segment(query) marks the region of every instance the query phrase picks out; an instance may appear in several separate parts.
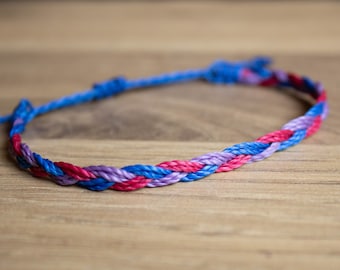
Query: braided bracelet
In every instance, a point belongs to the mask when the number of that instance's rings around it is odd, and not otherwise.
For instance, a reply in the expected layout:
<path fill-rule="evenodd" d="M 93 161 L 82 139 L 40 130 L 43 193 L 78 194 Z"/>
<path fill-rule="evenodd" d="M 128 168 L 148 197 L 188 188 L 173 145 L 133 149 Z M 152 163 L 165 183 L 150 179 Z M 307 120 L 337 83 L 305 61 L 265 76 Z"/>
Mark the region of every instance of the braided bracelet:
<path fill-rule="evenodd" d="M 318 130 L 322 121 L 326 118 L 328 111 L 325 91 L 321 84 L 313 81 L 306 77 L 300 77 L 293 74 L 277 70 L 270 70 L 265 67 L 270 63 L 270 59 L 263 57 L 259 57 L 248 61 L 233 63 L 222 61 L 217 61 L 207 68 L 188 70 L 133 80 L 127 80 L 121 77 L 95 84 L 92 89 L 58 99 L 34 108 L 26 98 L 21 101 L 12 114 L 0 118 L 0 123 L 10 122 L 9 143 L 9 151 L 11 155 L 17 162 L 20 168 L 25 170 L 35 177 L 48 178 L 61 185 L 76 185 L 95 191 L 110 189 L 122 191 L 131 191 L 146 187 L 159 187 L 181 182 L 191 182 L 205 177 L 214 173 L 231 171 L 245 164 L 265 159 L 277 151 L 281 151 L 298 143 Z M 108 166 L 95 166 L 81 167 L 64 162 L 53 162 L 32 151 L 27 144 L 22 143 L 20 134 L 24 132 L 25 126 L 37 116 L 58 109 L 87 102 L 106 98 L 129 90 L 173 83 L 190 81 L 198 79 L 203 79 L 211 83 L 220 84 L 228 84 L 239 83 L 249 85 L 280 87 L 291 87 L 303 93 L 307 93 L 317 101 L 304 115 L 290 121 L 279 130 L 267 134 L 252 142 L 245 142 L 231 146 L 220 152 L 215 152 L 202 155 L 189 160 L 178 160 L 168 161 L 155 165 L 133 165 L 120 168 Z"/>

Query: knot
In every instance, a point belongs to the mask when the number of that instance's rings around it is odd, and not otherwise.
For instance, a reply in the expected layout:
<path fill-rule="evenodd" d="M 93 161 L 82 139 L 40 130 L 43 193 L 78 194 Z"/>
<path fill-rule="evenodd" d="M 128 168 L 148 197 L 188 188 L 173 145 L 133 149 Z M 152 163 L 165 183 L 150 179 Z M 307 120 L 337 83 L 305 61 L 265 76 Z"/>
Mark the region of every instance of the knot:
<path fill-rule="evenodd" d="M 22 99 L 13 112 L 11 116 L 10 114 L 7 121 L 11 121 L 12 125 L 10 132 L 10 137 L 11 137 L 18 133 L 22 133 L 25 129 L 26 125 L 31 121 L 34 116 L 35 109 L 29 100 L 25 99 Z"/>
<path fill-rule="evenodd" d="M 95 90 L 97 95 L 96 98 L 99 99 L 104 98 L 121 93 L 122 92 L 127 89 L 127 83 L 125 78 L 121 76 L 113 78 L 113 79 L 98 83 L 93 84 L 93 89 Z"/>
<path fill-rule="evenodd" d="M 26 122 L 30 121 L 32 116 L 34 113 L 34 108 L 30 101 L 26 99 L 22 99 L 11 114 L 3 116 L 0 116 L 0 124 L 12 121 L 12 122 L 18 119 L 22 119 L 20 121 Z"/>
<path fill-rule="evenodd" d="M 27 119 L 30 115 L 33 112 L 34 108 L 31 102 L 27 99 L 22 99 L 14 110 L 13 114 L 12 114 L 14 119 L 20 118 L 24 119 Z"/>
<path fill-rule="evenodd" d="M 209 67 L 207 72 L 204 77 L 209 82 L 217 84 L 232 84 L 237 82 L 239 77 L 239 75 L 241 68 L 235 64 L 221 60 L 217 60 Z"/>
<path fill-rule="evenodd" d="M 248 61 L 236 62 L 229 62 L 222 60 L 217 60 L 208 68 L 204 77 L 207 81 L 212 83 L 219 84 L 233 84 L 239 82 L 243 70 L 247 69 L 255 73 L 260 77 L 264 77 L 268 76 L 268 71 L 265 67 L 272 62 L 271 61 L 270 58 L 264 57 L 257 57 Z"/>

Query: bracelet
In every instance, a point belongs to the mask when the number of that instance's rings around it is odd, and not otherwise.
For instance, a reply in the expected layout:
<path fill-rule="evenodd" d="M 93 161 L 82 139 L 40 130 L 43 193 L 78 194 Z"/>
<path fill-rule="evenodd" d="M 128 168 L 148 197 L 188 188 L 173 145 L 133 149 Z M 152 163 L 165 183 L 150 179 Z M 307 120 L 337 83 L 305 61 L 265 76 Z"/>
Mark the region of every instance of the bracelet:
<path fill-rule="evenodd" d="M 11 115 L 0 117 L 0 123 L 10 122 L 9 143 L 9 152 L 16 161 L 21 169 L 28 171 L 32 176 L 50 179 L 61 185 L 77 185 L 90 190 L 99 191 L 110 189 L 122 191 L 131 191 L 146 187 L 159 187 L 181 182 L 189 182 L 201 179 L 211 174 L 230 171 L 240 167 L 245 164 L 265 159 L 277 151 L 281 151 L 297 144 L 317 131 L 328 113 L 328 108 L 325 91 L 322 85 L 306 77 L 302 77 L 278 70 L 271 70 L 265 67 L 272 61 L 265 57 L 258 57 L 247 61 L 233 63 L 220 60 L 215 62 L 207 68 L 182 71 L 132 80 L 128 80 L 123 77 L 119 77 L 96 84 L 89 90 L 60 98 L 39 106 L 35 107 L 26 99 L 22 99 Z M 132 165 L 119 168 L 108 166 L 95 166 L 81 167 L 64 162 L 53 162 L 32 151 L 27 144 L 22 142 L 21 135 L 24 131 L 27 124 L 38 116 L 59 109 L 91 101 L 103 99 L 133 89 L 190 81 L 198 79 L 202 79 L 215 84 L 236 84 L 255 85 L 267 87 L 282 87 L 293 88 L 303 93 L 307 93 L 315 100 L 314 104 L 305 114 L 290 121 L 280 129 L 267 134 L 253 141 L 236 144 L 221 151 L 201 155 L 190 160 L 178 160 L 168 161 L 155 165 Z"/>

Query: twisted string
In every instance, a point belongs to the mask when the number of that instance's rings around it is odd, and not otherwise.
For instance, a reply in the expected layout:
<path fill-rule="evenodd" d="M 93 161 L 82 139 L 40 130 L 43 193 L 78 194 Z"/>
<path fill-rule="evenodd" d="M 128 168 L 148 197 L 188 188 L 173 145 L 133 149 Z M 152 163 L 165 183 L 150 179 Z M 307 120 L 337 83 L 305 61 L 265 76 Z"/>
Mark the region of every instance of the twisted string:
<path fill-rule="evenodd" d="M 140 189 L 144 187 L 159 187 L 181 182 L 189 182 L 201 179 L 214 173 L 227 172 L 238 168 L 246 164 L 262 160 L 270 156 L 275 152 L 284 150 L 297 144 L 317 131 L 328 113 L 328 107 L 326 99 L 326 93 L 322 85 L 307 78 L 277 70 L 270 70 L 265 67 L 271 62 L 269 58 L 259 57 L 248 61 L 233 63 L 222 61 L 217 61 L 207 68 L 188 70 L 133 80 L 127 80 L 123 77 L 117 77 L 110 80 L 94 84 L 92 89 L 61 98 L 35 108 L 28 100 L 22 99 L 11 115 L 0 117 L 0 123 L 10 122 L 9 143 L 10 155 L 16 160 L 20 168 L 27 171 L 35 177 L 48 178 L 61 185 L 77 185 L 95 191 L 110 189 L 122 191 L 130 191 Z M 279 130 L 267 134 L 251 142 L 245 142 L 233 145 L 219 152 L 208 153 L 188 160 L 178 160 L 166 161 L 156 165 L 132 165 L 119 168 L 108 166 L 95 166 L 81 167 L 65 162 L 53 162 L 32 151 L 27 144 L 22 142 L 21 135 L 29 122 L 39 115 L 55 110 L 91 101 L 102 99 L 134 89 L 189 81 L 202 79 L 214 84 L 234 84 L 257 85 L 267 87 L 280 87 L 292 88 L 303 93 L 309 94 L 315 101 L 314 105 L 303 115 L 290 121 Z"/>

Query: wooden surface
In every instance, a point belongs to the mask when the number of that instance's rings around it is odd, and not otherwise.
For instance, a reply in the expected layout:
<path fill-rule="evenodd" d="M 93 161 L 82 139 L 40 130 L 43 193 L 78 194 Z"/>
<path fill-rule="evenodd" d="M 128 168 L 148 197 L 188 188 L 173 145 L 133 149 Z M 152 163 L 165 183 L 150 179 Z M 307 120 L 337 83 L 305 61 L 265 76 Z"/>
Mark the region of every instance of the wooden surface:
<path fill-rule="evenodd" d="M 247 165 L 237 171 L 215 175 L 194 183 L 181 183 L 164 188 L 146 189 L 131 193 L 107 191 L 98 193 L 75 187 L 61 187 L 47 181 L 36 179 L 17 169 L 6 153 L 6 127 L 1 126 L 0 191 L 0 269 L 282 269 L 340 269 L 340 126 L 340 76 L 340 5 L 336 2 L 242 2 L 238 4 L 227 2 L 137 2 L 66 3 L 17 2 L 0 4 L 0 114 L 9 113 L 21 97 L 27 97 L 37 104 L 89 87 L 95 81 L 100 81 L 119 74 L 132 78 L 184 68 L 204 66 L 217 58 L 241 59 L 258 54 L 270 54 L 275 60 L 275 66 L 305 74 L 323 82 L 329 93 L 331 113 L 319 133 L 297 146 L 256 164 Z M 49 114 L 38 119 L 28 126 L 24 139 L 34 150 L 55 161 L 61 160 L 83 165 L 102 164 L 120 166 L 137 163 L 153 164 L 170 159 L 184 159 L 226 147 L 234 143 L 251 140 L 267 132 L 277 129 L 288 120 L 304 113 L 309 106 L 308 101 L 289 92 L 232 86 L 223 87 L 194 82 L 186 84 L 133 92 L 98 103 L 93 103 Z"/>

